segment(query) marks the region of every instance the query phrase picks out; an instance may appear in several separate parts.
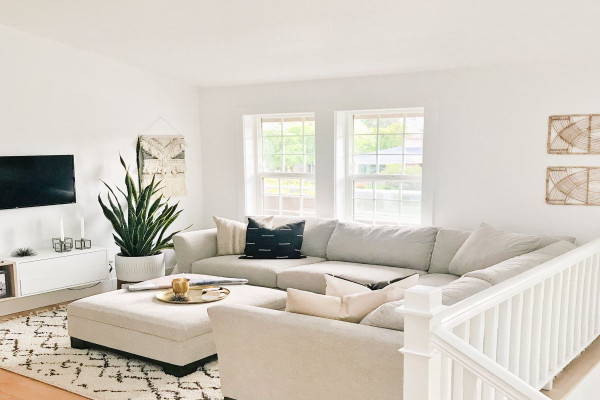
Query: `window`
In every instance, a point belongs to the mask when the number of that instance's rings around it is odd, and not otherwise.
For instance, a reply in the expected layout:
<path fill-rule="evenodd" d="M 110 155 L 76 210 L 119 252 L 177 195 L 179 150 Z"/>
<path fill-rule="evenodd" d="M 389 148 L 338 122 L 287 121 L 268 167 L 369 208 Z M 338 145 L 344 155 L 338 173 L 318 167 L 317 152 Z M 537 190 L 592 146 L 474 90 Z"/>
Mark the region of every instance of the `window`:
<path fill-rule="evenodd" d="M 422 185 L 421 180 L 423 159 L 424 114 L 422 109 L 400 109 L 392 110 L 348 113 L 349 149 L 348 182 L 346 194 L 348 204 L 346 209 L 351 210 L 353 220 L 368 223 L 388 223 L 421 224 L 421 205 Z"/>
<path fill-rule="evenodd" d="M 287 215 L 314 216 L 316 212 L 315 163 L 315 123 L 313 114 L 303 114 L 262 117 L 256 118 L 257 128 L 258 183 L 258 190 L 260 213 L 271 215 Z"/>

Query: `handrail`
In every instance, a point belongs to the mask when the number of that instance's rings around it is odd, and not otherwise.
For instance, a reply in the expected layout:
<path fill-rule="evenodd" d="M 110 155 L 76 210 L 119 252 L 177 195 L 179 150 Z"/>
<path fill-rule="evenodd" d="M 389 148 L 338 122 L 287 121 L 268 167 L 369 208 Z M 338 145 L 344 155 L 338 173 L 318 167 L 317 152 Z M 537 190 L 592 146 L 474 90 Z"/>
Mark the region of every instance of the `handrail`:
<path fill-rule="evenodd" d="M 442 327 L 432 331 L 432 344 L 443 353 L 472 373 L 512 400 L 549 400 L 549 398 L 512 373 L 489 358 L 444 328 Z"/>
<path fill-rule="evenodd" d="M 513 296 L 522 292 L 530 288 L 554 275 L 559 273 L 566 269 L 570 268 L 574 263 L 580 262 L 583 258 L 591 256 L 599 251 L 600 247 L 600 238 L 599 238 L 561 255 L 520 274 L 489 288 L 447 308 L 440 312 L 437 316 L 443 326 L 451 328 L 458 325 L 507 300 Z"/>

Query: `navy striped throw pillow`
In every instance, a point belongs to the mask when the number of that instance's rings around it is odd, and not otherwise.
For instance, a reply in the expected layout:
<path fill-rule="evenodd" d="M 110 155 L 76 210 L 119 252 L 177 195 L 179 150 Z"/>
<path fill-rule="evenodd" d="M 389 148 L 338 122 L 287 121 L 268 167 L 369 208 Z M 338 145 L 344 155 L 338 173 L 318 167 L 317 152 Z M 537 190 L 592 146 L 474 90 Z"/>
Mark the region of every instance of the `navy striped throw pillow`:
<path fill-rule="evenodd" d="M 293 259 L 304 258 L 301 252 L 305 222 L 303 221 L 288 224 L 273 228 L 267 227 L 248 217 L 248 224 L 246 234 L 246 243 L 244 253 L 240 258 L 251 259 Z"/>

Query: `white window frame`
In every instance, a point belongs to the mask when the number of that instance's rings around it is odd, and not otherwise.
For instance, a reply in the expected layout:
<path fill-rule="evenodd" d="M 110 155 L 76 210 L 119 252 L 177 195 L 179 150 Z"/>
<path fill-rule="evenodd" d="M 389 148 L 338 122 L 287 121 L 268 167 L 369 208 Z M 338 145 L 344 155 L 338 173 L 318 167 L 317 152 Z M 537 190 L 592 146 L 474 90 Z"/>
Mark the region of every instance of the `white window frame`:
<path fill-rule="evenodd" d="M 357 110 L 345 112 L 344 130 L 345 142 L 346 142 L 344 159 L 346 160 L 344 167 L 345 171 L 344 209 L 343 218 L 349 221 L 355 221 L 354 208 L 354 182 L 362 180 L 371 181 L 421 182 L 421 212 L 420 221 L 416 225 L 420 225 L 424 223 L 423 212 L 423 174 L 419 175 L 393 174 L 360 174 L 354 173 L 354 116 L 359 115 L 368 114 L 377 115 L 378 119 L 385 115 L 410 114 L 420 113 L 425 117 L 425 110 L 421 107 L 415 108 L 405 108 L 362 110 Z M 401 224 L 400 216 L 397 223 Z M 425 138 L 425 128 L 422 136 Z M 423 146 L 423 153 L 425 150 L 425 146 Z M 399 201 L 401 207 L 401 198 Z M 377 153 L 376 157 L 380 156 Z M 375 218 L 375 211 L 373 215 Z"/>
<path fill-rule="evenodd" d="M 290 172 L 271 172 L 263 171 L 263 148 L 262 121 L 265 119 L 281 119 L 281 122 L 292 119 L 310 120 L 315 121 L 315 114 L 311 112 L 297 113 L 265 114 L 252 116 L 253 123 L 254 141 L 255 168 L 254 191 L 256 196 L 254 206 L 246 210 L 247 214 L 264 214 L 264 179 L 268 178 L 285 179 L 300 179 L 300 193 L 299 195 L 301 204 L 299 213 L 295 214 L 281 214 L 282 210 L 281 204 L 282 198 L 281 192 L 279 195 L 280 206 L 279 207 L 279 215 L 302 216 L 316 216 L 316 184 L 315 187 L 315 213 L 305 213 L 302 203 L 302 186 L 302 180 L 305 179 L 316 181 L 315 171 L 302 173 Z M 315 144 L 315 161 L 316 159 L 316 142 Z M 315 139 L 317 133 L 315 123 Z M 282 157 L 286 155 L 282 153 Z"/>

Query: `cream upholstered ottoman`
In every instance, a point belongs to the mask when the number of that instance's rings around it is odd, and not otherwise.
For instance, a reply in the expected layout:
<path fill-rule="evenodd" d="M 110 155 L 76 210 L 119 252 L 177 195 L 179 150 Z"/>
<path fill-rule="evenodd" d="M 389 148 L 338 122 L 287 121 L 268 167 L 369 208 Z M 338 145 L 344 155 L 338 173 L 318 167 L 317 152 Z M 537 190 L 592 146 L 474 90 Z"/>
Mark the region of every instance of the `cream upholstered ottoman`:
<path fill-rule="evenodd" d="M 177 376 L 183 376 L 195 371 L 201 360 L 217 353 L 207 309 L 216 304 L 244 304 L 280 310 L 285 308 L 286 293 L 280 290 L 247 285 L 229 285 L 230 293 L 228 297 L 220 301 L 202 304 L 172 304 L 161 302 L 155 298 L 156 291 L 130 292 L 126 290 L 111 291 L 76 301 L 68 305 L 68 330 L 73 348 L 104 347 L 136 355 L 156 362 L 161 365 L 166 373 Z"/>

